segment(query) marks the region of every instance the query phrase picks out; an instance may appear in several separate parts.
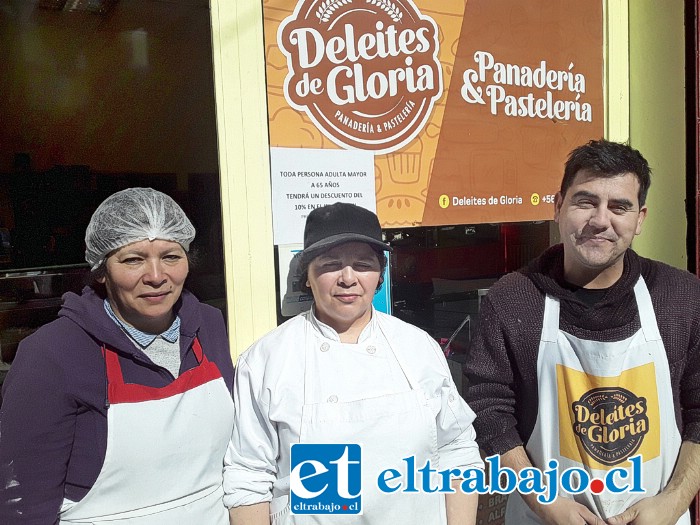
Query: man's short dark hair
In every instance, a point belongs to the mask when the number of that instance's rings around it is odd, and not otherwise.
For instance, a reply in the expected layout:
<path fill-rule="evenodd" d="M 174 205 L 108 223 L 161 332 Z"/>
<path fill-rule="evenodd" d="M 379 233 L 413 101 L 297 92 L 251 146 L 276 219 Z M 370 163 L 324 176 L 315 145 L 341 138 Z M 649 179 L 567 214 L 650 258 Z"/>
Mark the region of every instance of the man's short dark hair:
<path fill-rule="evenodd" d="M 560 191 L 563 197 L 572 184 L 577 173 L 582 169 L 602 178 L 609 178 L 629 173 L 634 174 L 638 179 L 640 186 L 638 197 L 640 207 L 644 206 L 651 181 L 651 170 L 645 158 L 636 150 L 626 144 L 608 141 L 604 139 L 591 141 L 571 151 L 566 163 Z"/>

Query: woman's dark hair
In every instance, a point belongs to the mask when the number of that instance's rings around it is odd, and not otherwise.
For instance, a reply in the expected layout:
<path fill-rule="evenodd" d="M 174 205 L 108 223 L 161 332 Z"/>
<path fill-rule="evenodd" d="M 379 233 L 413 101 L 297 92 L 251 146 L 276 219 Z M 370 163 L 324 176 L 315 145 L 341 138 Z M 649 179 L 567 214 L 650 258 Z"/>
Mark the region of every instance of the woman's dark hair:
<path fill-rule="evenodd" d="M 645 158 L 636 150 L 626 144 L 608 141 L 604 139 L 594 140 L 571 151 L 567 160 L 561 185 L 560 192 L 563 197 L 571 186 L 577 174 L 582 170 L 591 172 L 595 177 L 610 178 L 628 173 L 634 174 L 638 179 L 640 186 L 638 197 L 640 207 L 644 206 L 651 181 L 651 170 Z"/>
<path fill-rule="evenodd" d="M 90 271 L 87 278 L 87 283 L 96 293 L 101 299 L 105 299 L 107 296 L 105 283 L 99 281 L 105 277 L 106 277 L 107 270 L 106 269 L 106 259 L 102 262 L 99 267 L 94 270 Z"/>
<path fill-rule="evenodd" d="M 369 245 L 376 255 L 380 266 L 380 275 L 378 284 L 375 292 L 378 292 L 382 288 L 384 280 L 384 272 L 388 262 L 385 252 L 381 248 L 371 245 Z M 308 280 L 308 271 L 310 264 L 315 258 L 310 260 L 301 262 L 299 268 L 300 281 L 299 282 L 299 287 L 301 291 L 308 294 L 312 294 L 312 290 L 305 284 Z"/>

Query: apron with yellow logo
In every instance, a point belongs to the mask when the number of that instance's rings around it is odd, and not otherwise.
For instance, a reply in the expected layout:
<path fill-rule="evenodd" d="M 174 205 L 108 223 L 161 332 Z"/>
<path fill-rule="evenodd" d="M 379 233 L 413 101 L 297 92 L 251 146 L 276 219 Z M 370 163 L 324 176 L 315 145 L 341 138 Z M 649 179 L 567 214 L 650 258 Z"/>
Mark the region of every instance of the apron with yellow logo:
<path fill-rule="evenodd" d="M 614 478 L 619 487 L 633 480 L 631 458 L 641 454 L 641 485 L 647 493 L 613 493 L 605 489 L 596 495 L 589 490 L 574 495 L 564 492 L 560 484 L 558 496 L 571 498 L 584 505 L 604 520 L 620 513 L 642 498 L 654 496 L 666 486 L 672 474 L 681 444 L 681 437 L 676 423 L 668 360 L 658 328 L 650 295 L 641 276 L 634 289 L 641 325 L 640 331 L 624 341 L 606 342 L 579 339 L 559 329 L 559 300 L 546 296 L 543 325 L 538 356 L 538 414 L 534 430 L 526 445 L 527 452 L 534 466 L 544 468 L 552 458 L 559 462 L 559 471 L 574 467 L 586 470 L 592 479 L 603 480 L 611 469 L 625 468 L 629 476 L 624 480 L 618 473 Z M 522 525 L 542 523 L 515 492 L 509 497 L 505 523 Z M 688 511 L 677 523 L 681 525 L 690 525 L 690 518 Z"/>

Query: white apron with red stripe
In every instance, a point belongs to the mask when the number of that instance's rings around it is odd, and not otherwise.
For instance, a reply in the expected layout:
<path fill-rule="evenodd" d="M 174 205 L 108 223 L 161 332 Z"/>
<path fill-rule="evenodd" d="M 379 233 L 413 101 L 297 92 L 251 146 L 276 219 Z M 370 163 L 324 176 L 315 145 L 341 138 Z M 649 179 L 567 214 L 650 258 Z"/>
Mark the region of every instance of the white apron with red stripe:
<path fill-rule="evenodd" d="M 615 342 L 602 342 L 579 339 L 559 329 L 559 301 L 547 295 L 538 358 L 538 414 L 535 426 L 526 448 L 533 465 L 542 468 L 552 459 L 559 460 L 560 470 L 572 467 L 584 468 L 592 478 L 602 479 L 611 469 L 623 467 L 631 474 L 628 458 L 638 454 L 642 455 L 642 485 L 647 494 L 611 493 L 605 490 L 598 495 L 588 491 L 573 496 L 559 491 L 559 497 L 569 497 L 583 504 L 604 520 L 620 513 L 640 499 L 656 495 L 666 486 L 672 474 L 681 444 L 681 437 L 676 423 L 668 360 L 657 324 L 650 295 L 644 280 L 640 277 L 634 288 L 641 326 L 638 332 L 626 340 Z M 506 524 L 523 525 L 542 523 L 515 492 L 508 498 Z M 687 511 L 676 524 L 689 525 L 690 519 Z"/>
<path fill-rule="evenodd" d="M 223 459 L 231 436 L 233 421 L 233 405 L 231 396 L 217 366 L 204 355 L 196 338 L 192 347 L 200 365 L 185 372 L 166 387 L 158 388 L 124 383 L 118 356 L 114 351 L 103 349 L 107 370 L 109 407 L 107 413 L 108 432 L 105 459 L 100 473 L 91 490 L 78 502 L 64 501 L 60 513 L 60 524 L 88 523 L 92 524 L 115 523 L 134 525 L 165 525 L 186 524 L 229 525 L 229 516 L 222 500 L 222 481 Z"/>

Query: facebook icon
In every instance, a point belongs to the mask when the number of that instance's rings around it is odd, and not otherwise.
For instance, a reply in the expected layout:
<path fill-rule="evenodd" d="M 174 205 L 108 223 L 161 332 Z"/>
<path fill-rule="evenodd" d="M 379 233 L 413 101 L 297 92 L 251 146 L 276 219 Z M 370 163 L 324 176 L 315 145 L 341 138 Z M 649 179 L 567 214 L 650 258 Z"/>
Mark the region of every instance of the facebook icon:
<path fill-rule="evenodd" d="M 290 475 L 291 507 L 292 514 L 362 514 L 361 489 L 361 447 L 357 444 L 307 444 L 300 443 L 291 445 L 291 471 Z"/>

